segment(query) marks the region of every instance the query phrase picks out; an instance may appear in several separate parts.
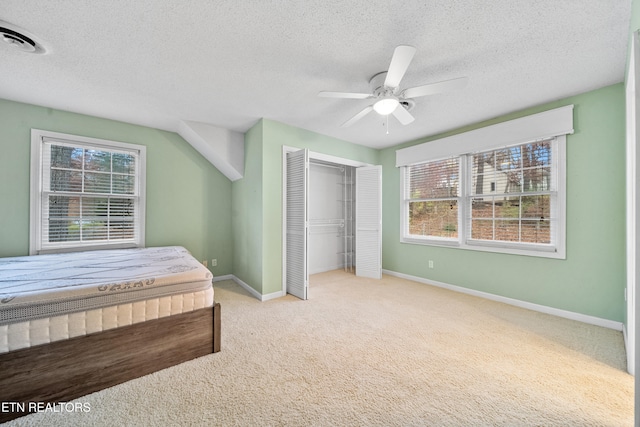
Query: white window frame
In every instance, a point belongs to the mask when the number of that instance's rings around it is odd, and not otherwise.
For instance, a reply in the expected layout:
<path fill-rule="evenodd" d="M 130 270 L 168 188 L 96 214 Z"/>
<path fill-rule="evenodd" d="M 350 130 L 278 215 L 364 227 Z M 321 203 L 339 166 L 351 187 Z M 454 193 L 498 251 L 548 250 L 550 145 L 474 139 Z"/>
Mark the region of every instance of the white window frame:
<path fill-rule="evenodd" d="M 67 252 L 87 250 L 144 247 L 145 238 L 146 168 L 146 146 L 60 133 L 36 129 L 31 130 L 31 166 L 30 205 L 30 254 L 34 255 L 46 253 Z M 134 237 L 130 239 L 86 241 L 61 242 L 51 243 L 45 242 L 42 229 L 44 212 L 43 193 L 44 189 L 43 177 L 48 176 L 44 169 L 43 148 L 46 142 L 55 141 L 65 144 L 88 148 L 131 152 L 135 154 L 138 159 L 136 173 L 136 195 L 134 202 L 136 213 L 134 224 Z"/>
<path fill-rule="evenodd" d="M 454 197 L 443 198 L 442 200 L 456 200 L 458 212 L 458 219 L 457 224 L 458 234 L 458 238 L 452 237 L 430 236 L 419 236 L 409 234 L 409 211 L 410 203 L 414 202 L 440 200 L 439 199 L 411 199 L 408 195 L 408 190 L 405 186 L 407 179 L 407 174 L 408 168 L 413 165 L 401 166 L 401 197 L 402 201 L 401 218 L 401 241 L 405 243 L 430 244 L 446 246 L 459 246 L 460 230 L 461 230 L 460 213 L 463 208 L 464 196 L 463 192 L 465 187 L 463 183 L 466 178 L 464 158 L 455 157 L 458 164 L 459 182 L 458 196 Z M 450 158 L 433 160 L 434 162 L 449 159 Z"/>
<path fill-rule="evenodd" d="M 449 247 L 472 250 L 561 259 L 566 259 L 566 135 L 573 133 L 573 104 L 565 107 L 483 128 L 446 138 L 402 149 L 396 152 L 396 164 L 400 169 L 400 239 L 402 243 Z M 470 199 L 469 194 L 472 183 L 468 165 L 469 159 L 474 153 L 505 148 L 555 138 L 552 165 L 555 170 L 556 175 L 557 194 L 555 198 L 555 220 L 552 227 L 551 244 L 541 244 L 497 241 L 471 240 L 468 220 Z M 414 164 L 445 159 L 451 157 L 460 157 L 460 193 L 458 205 L 458 239 L 409 235 L 409 215 L 405 184 L 408 167 Z"/>

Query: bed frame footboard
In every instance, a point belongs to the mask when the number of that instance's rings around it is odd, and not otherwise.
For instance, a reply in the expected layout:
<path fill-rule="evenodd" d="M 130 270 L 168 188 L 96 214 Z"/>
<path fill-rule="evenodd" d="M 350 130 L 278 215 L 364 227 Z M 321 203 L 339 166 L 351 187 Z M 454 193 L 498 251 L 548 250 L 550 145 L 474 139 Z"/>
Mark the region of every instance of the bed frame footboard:
<path fill-rule="evenodd" d="M 46 403 L 65 402 L 157 371 L 202 356 L 220 351 L 221 326 L 220 303 L 212 307 L 144 322 L 71 339 L 14 351 L 0 355 L 0 404 L 4 404 L 0 416 L 0 423 L 29 414 L 29 402 Z M 6 411 L 8 402 L 12 410 Z M 23 407 L 24 411 L 16 410 Z"/>

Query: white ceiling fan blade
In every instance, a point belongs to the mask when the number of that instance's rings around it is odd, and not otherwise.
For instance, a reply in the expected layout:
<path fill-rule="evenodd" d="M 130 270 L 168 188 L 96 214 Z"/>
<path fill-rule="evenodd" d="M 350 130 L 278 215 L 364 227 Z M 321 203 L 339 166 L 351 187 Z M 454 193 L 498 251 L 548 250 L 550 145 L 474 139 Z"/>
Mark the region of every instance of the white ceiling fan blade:
<path fill-rule="evenodd" d="M 365 108 L 354 116 L 341 125 L 341 127 L 348 127 L 362 118 L 366 115 L 371 111 L 373 110 L 373 106 L 370 105 Z"/>
<path fill-rule="evenodd" d="M 415 119 L 405 108 L 400 105 L 395 109 L 392 113 L 398 120 L 402 125 L 406 125 L 414 121 Z"/>
<path fill-rule="evenodd" d="M 468 77 L 463 77 L 425 85 L 407 89 L 402 93 L 402 97 L 407 98 L 412 98 L 429 95 L 440 93 L 462 88 L 468 83 Z"/>
<path fill-rule="evenodd" d="M 416 48 L 409 46 L 404 46 L 402 45 L 395 48 L 393 56 L 383 85 L 392 88 L 397 88 L 406 72 L 408 67 L 412 60 L 415 54 Z"/>
<path fill-rule="evenodd" d="M 372 97 L 372 94 L 358 93 L 336 92 L 326 91 L 322 91 L 318 93 L 318 97 L 336 98 L 357 99 L 366 99 Z"/>

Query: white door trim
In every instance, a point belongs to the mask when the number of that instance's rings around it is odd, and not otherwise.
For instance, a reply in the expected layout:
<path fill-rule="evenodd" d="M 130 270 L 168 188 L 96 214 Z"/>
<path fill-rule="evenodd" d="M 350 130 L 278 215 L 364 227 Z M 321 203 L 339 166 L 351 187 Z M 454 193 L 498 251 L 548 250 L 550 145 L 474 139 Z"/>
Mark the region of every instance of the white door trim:
<path fill-rule="evenodd" d="M 298 151 L 304 148 L 302 148 L 283 145 L 282 148 L 282 294 L 286 296 L 286 267 L 287 263 L 286 254 L 286 182 L 287 177 L 286 170 L 286 156 L 288 152 Z M 372 166 L 372 164 L 331 155 L 310 151 L 308 151 L 309 156 L 309 160 L 317 160 L 355 167 Z"/>
<path fill-rule="evenodd" d="M 638 32 L 634 32 L 631 38 L 631 44 L 625 89 L 626 103 L 626 183 L 627 190 L 626 194 L 627 256 L 627 279 L 625 291 L 626 306 L 627 312 L 624 334 L 627 354 L 627 369 L 630 374 L 634 375 L 636 364 L 636 356 L 637 330 L 636 326 L 637 292 L 637 282 L 640 277 L 639 264 L 636 260 L 636 256 L 640 253 L 638 246 L 640 242 L 639 230 L 637 226 L 640 212 L 638 204 L 640 200 L 640 188 L 637 184 L 638 176 L 637 170 L 638 156 L 640 152 L 638 148 L 638 134 L 637 130 L 639 109 L 638 93 L 639 67 L 640 58 Z"/>

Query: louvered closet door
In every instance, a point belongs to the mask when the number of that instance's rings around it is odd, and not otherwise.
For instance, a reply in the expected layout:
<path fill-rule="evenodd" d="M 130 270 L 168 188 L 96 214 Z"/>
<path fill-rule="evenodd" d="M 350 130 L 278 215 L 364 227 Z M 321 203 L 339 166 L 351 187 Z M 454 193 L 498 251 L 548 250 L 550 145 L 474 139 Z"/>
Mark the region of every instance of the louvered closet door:
<path fill-rule="evenodd" d="M 356 168 L 356 201 L 355 206 L 356 218 L 356 243 L 355 248 L 356 252 L 355 263 L 357 276 L 380 279 L 382 274 L 381 261 L 381 179 L 382 170 L 381 166 L 372 166 Z"/>
<path fill-rule="evenodd" d="M 286 282 L 287 292 L 301 299 L 307 299 L 308 279 L 307 246 L 307 230 L 308 226 L 307 217 L 308 169 L 308 152 L 306 149 L 287 153 L 286 212 Z"/>

